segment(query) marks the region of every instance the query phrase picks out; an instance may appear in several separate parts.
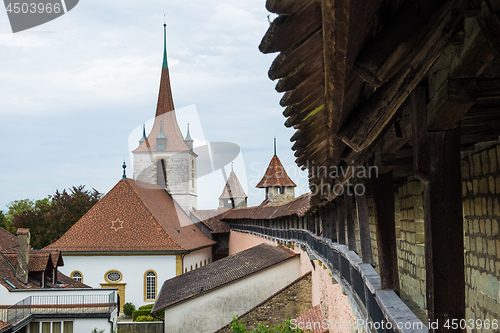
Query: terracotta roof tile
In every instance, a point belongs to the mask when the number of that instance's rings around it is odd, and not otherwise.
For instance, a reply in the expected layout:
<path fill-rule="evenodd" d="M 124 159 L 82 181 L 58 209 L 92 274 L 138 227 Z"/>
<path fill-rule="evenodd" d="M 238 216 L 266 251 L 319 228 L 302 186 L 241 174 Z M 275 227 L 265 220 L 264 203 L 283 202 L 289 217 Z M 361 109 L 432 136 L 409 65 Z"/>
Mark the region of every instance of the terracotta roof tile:
<path fill-rule="evenodd" d="M 59 249 L 64 252 L 137 251 L 185 251 L 214 245 L 213 241 L 204 236 L 167 192 L 159 186 L 136 181 L 129 179 L 119 181 L 93 208 L 76 223 L 58 240 L 45 249 Z"/>
<path fill-rule="evenodd" d="M 19 246 L 18 242 L 17 237 L 12 234 L 4 229 L 0 227 L 0 251 L 10 250 Z"/>
<path fill-rule="evenodd" d="M 19 289 L 42 289 L 33 281 L 29 280 L 27 286 L 16 277 L 15 272 L 17 265 L 17 253 L 0 253 L 0 285 L 4 287 L 8 290 Z M 32 250 L 30 253 L 30 259 L 29 266 L 30 272 L 34 272 L 39 271 L 40 267 L 44 265 L 44 263 L 52 267 L 52 263 L 39 258 L 46 258 L 48 254 L 49 256 L 48 260 L 52 251 L 36 250 Z M 57 284 L 47 283 L 47 288 L 90 288 L 90 287 L 82 283 L 76 281 L 66 276 L 60 272 L 57 273 L 58 281 L 63 284 Z"/>
<path fill-rule="evenodd" d="M 265 201 L 259 206 L 231 209 L 223 218 L 225 220 L 250 219 L 272 219 L 281 217 L 294 215 L 297 216 L 304 216 L 311 207 L 311 195 L 310 193 L 304 194 L 287 203 L 269 204 Z"/>
<path fill-rule="evenodd" d="M 244 191 L 234 171 L 231 171 L 231 172 L 224 187 L 223 191 L 219 198 L 220 199 L 242 198 L 247 198 L 247 196 Z"/>
<path fill-rule="evenodd" d="M 162 287 L 159 295 L 152 312 L 156 312 L 183 301 L 189 299 L 193 298 L 217 288 L 230 283 L 294 257 L 298 254 L 283 246 L 275 246 L 267 244 L 261 244 L 257 246 L 216 261 L 210 264 L 165 281 Z"/>
<path fill-rule="evenodd" d="M 323 321 L 325 318 L 321 312 L 320 307 L 321 306 L 317 305 L 298 317 L 296 319 L 297 326 L 300 327 L 311 328 L 313 333 L 321 333 L 328 332 L 328 330 L 322 327 Z"/>
<path fill-rule="evenodd" d="M 275 154 L 271 160 L 269 165 L 263 177 L 260 182 L 255 186 L 258 188 L 263 188 L 275 186 L 289 186 L 296 187 L 296 184 L 291 180 L 287 174 L 285 169 L 279 159 Z"/>
<path fill-rule="evenodd" d="M 28 268 L 30 272 L 36 272 L 45 271 L 49 265 L 51 269 L 54 267 L 54 261 L 55 259 L 59 260 L 60 251 L 42 250 L 30 250 L 30 254 L 29 259 Z M 18 264 L 18 252 L 5 251 L 4 254 L 14 268 L 17 268 Z"/>

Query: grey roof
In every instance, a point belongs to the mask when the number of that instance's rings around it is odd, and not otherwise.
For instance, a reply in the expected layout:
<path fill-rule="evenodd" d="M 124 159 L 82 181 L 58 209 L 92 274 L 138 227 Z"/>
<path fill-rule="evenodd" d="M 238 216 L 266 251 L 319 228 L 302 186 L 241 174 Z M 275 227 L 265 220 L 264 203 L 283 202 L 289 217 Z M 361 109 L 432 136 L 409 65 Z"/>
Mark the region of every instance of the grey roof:
<path fill-rule="evenodd" d="M 275 246 L 267 244 L 261 244 L 259 245 L 235 254 L 194 270 L 165 281 L 152 311 L 154 313 L 181 302 L 202 295 L 220 287 L 233 282 L 297 256 L 298 254 L 283 246 Z"/>

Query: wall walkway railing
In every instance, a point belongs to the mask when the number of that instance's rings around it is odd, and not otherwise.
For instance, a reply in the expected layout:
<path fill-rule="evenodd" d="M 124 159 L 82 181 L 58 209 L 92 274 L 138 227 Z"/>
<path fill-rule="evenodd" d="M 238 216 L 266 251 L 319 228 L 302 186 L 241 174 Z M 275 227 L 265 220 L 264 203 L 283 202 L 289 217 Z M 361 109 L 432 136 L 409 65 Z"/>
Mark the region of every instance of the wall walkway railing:
<path fill-rule="evenodd" d="M 116 291 L 102 295 L 50 295 L 30 296 L 7 308 L 0 309 L 0 320 L 8 323 L 14 326 L 32 316 L 73 315 L 82 315 L 111 314 L 117 306 L 116 299 Z"/>
<path fill-rule="evenodd" d="M 306 250 L 311 259 L 317 259 L 324 264 L 349 297 L 356 307 L 360 321 L 356 324 L 364 326 L 367 331 L 380 333 L 385 332 L 412 333 L 423 333 L 429 331 L 425 325 L 408 307 L 393 290 L 382 290 L 379 275 L 369 263 L 363 263 L 360 257 L 353 251 L 349 251 L 347 246 L 335 243 L 328 239 L 317 236 L 308 230 L 298 229 L 281 229 L 252 225 L 230 224 L 231 230 L 248 233 L 282 242 L 292 242 Z"/>

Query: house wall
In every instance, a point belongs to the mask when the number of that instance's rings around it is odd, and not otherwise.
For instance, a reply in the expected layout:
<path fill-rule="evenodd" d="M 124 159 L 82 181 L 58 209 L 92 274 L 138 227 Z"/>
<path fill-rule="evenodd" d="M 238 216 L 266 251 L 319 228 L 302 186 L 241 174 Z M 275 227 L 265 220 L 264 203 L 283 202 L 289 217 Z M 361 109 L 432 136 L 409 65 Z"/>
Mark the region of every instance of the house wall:
<path fill-rule="evenodd" d="M 300 263 L 299 274 L 302 275 L 308 272 L 312 272 L 311 277 L 311 288 L 312 306 L 320 305 L 323 316 L 331 323 L 340 323 L 350 327 L 350 324 L 355 322 L 355 317 L 351 309 L 348 297 L 343 291 L 341 287 L 332 276 L 330 276 L 329 271 L 317 260 L 313 260 L 313 265 L 307 253 L 299 247 L 294 246 L 293 250 L 300 254 Z M 266 243 L 276 245 L 277 243 L 258 236 L 246 233 L 231 231 L 230 238 L 230 253 L 234 254 L 262 243 Z M 341 326 L 335 327 L 332 324 L 329 332 L 350 332 L 350 328 L 346 329 Z"/>
<path fill-rule="evenodd" d="M 151 301 L 145 301 L 144 278 L 146 272 L 153 269 L 157 275 L 157 286 L 156 293 L 158 294 L 162 282 L 176 276 L 176 255 L 102 255 L 74 256 L 64 252 L 64 266 L 60 268 L 60 271 L 69 276 L 72 272 L 77 271 L 81 272 L 83 276 L 83 283 L 95 288 L 101 288 L 103 285 L 109 287 L 115 287 L 115 285 L 108 283 L 105 279 L 105 275 L 108 271 L 115 270 L 121 273 L 122 279 L 116 283 L 120 288 L 124 288 L 124 297 L 119 298 L 121 307 L 127 302 L 132 302 L 138 308 L 139 306 L 152 303 Z"/>
<path fill-rule="evenodd" d="M 233 316 L 244 313 L 269 297 L 295 280 L 299 277 L 299 257 L 294 257 L 274 266 L 222 287 L 169 308 L 165 312 L 165 333 L 178 332 L 184 332 L 211 333 L 231 322 Z"/>
<path fill-rule="evenodd" d="M 8 291 L 4 288 L 0 286 L 0 305 L 12 305 L 18 302 L 31 296 L 62 296 L 69 295 L 67 296 L 78 295 L 109 295 L 113 290 L 95 289 L 91 288 L 79 289 L 68 289 L 64 288 L 58 289 L 26 289 L 22 290 Z"/>
<path fill-rule="evenodd" d="M 28 323 L 28 333 L 42 333 L 42 323 L 51 323 L 51 331 L 48 333 L 52 333 L 52 323 L 57 322 L 66 322 L 70 321 L 73 322 L 73 333 L 92 333 L 95 328 L 98 331 L 103 330 L 104 333 L 113 333 L 114 327 L 117 324 L 115 319 L 114 323 L 107 318 L 68 318 L 53 318 L 35 319 L 30 322 L 39 322 L 40 324 L 38 332 L 34 332 Z"/>
<path fill-rule="evenodd" d="M 190 271 L 192 266 L 192 269 L 195 269 L 195 267 L 201 267 L 200 265 L 204 266 L 204 265 L 209 263 L 212 262 L 212 247 L 208 247 L 190 253 L 185 256 L 184 255 L 183 264 L 183 271 L 184 273 L 187 267 L 187 271 Z"/>

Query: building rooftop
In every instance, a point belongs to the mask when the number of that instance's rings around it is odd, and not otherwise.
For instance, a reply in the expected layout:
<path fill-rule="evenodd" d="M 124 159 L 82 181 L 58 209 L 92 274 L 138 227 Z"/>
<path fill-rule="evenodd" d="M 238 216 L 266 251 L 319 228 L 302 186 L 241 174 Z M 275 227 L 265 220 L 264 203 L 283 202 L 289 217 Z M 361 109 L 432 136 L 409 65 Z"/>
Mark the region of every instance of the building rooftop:
<path fill-rule="evenodd" d="M 59 249 L 64 252 L 182 252 L 210 246 L 215 243 L 205 236 L 192 222 L 182 209 L 177 205 L 168 192 L 159 186 L 136 181 L 128 178 L 119 181 L 109 192 L 57 241 L 50 245 L 45 249 Z"/>
<path fill-rule="evenodd" d="M 260 206 L 238 208 L 230 210 L 223 218 L 225 220 L 248 219 L 272 219 L 287 216 L 304 216 L 311 207 L 311 193 L 306 193 L 286 203 L 269 204 L 266 199 Z"/>
<path fill-rule="evenodd" d="M 231 283 L 251 275 L 267 268 L 294 257 L 298 254 L 283 246 L 274 246 L 266 244 L 262 244 L 214 262 L 210 264 L 170 279 L 164 282 L 152 312 L 157 312 L 176 304 L 209 292 L 215 289 Z"/>
<path fill-rule="evenodd" d="M 247 196 L 242 187 L 234 171 L 231 171 L 231 172 L 223 189 L 222 193 L 219 198 L 220 199 L 243 198 L 247 198 Z"/>
<path fill-rule="evenodd" d="M 278 186 L 289 186 L 296 187 L 296 185 L 290 178 L 287 174 L 282 164 L 277 155 L 274 155 L 271 160 L 265 173 L 263 177 L 260 181 L 256 186 L 258 188 L 262 188 Z"/>
<path fill-rule="evenodd" d="M 18 247 L 19 245 L 18 241 L 16 236 L 15 236 L 9 232 L 2 228 L 0 228 L 0 251 L 12 250 L 13 249 Z"/>

